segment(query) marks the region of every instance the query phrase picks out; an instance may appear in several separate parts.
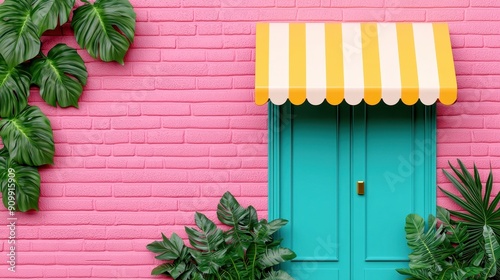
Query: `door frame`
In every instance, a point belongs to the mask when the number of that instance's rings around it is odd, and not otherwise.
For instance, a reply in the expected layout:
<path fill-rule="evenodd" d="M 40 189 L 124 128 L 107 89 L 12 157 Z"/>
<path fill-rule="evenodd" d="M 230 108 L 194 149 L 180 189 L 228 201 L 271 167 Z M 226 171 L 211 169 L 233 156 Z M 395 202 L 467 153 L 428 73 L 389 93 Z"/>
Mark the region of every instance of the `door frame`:
<path fill-rule="evenodd" d="M 281 207 L 280 190 L 282 174 L 280 172 L 282 169 L 280 158 L 280 149 L 282 148 L 280 144 L 281 133 L 284 126 L 291 125 L 293 118 L 291 109 L 293 105 L 288 102 L 283 105 L 275 105 L 269 102 L 268 109 L 268 190 L 268 219 L 273 220 L 281 217 L 280 211 Z M 424 174 L 425 174 L 423 190 L 426 193 L 425 198 L 425 215 L 436 214 L 437 198 L 437 182 L 436 177 L 437 173 L 436 134 L 436 105 L 425 106 L 424 123 L 424 129 L 425 139 L 429 139 L 430 148 L 424 161 Z M 283 107 L 284 117 L 279 109 Z"/>

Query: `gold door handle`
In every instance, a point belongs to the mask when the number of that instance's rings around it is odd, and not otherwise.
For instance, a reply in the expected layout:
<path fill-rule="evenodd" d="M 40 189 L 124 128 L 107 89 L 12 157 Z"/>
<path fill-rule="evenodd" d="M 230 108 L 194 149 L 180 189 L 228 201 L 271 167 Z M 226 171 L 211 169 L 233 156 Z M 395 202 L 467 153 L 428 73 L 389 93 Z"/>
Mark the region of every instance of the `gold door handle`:
<path fill-rule="evenodd" d="M 365 185 L 364 181 L 358 181 L 357 184 L 357 194 L 360 195 L 364 195 L 365 193 Z"/>

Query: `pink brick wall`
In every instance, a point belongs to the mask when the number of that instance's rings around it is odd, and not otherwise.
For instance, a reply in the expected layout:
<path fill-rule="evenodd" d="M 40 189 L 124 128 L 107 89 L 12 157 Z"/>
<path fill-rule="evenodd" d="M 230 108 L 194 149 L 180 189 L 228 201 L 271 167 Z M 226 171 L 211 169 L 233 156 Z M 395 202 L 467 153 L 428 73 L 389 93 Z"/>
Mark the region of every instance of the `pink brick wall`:
<path fill-rule="evenodd" d="M 265 216 L 267 207 L 267 109 L 253 104 L 255 21 L 446 21 L 450 23 L 460 91 L 459 101 L 451 107 L 438 106 L 438 167 L 445 167 L 447 161 L 460 157 L 470 166 L 474 160 L 483 170 L 492 165 L 499 178 L 500 134 L 500 95 L 496 92 L 500 85 L 500 2 L 495 0 L 234 0 L 132 0 L 138 15 L 136 40 L 126 59 L 126 66 L 96 62 L 83 53 L 90 75 L 79 109 L 56 109 L 48 107 L 34 93 L 31 101 L 48 114 L 55 130 L 56 150 L 55 165 L 42 171 L 42 194 L 39 213 L 18 214 L 18 271 L 14 274 L 7 271 L 4 259 L 0 278 L 71 279 L 148 279 L 155 262 L 145 245 L 159 237 L 161 233 L 183 232 L 183 226 L 192 224 L 193 211 L 201 210 L 213 217 L 219 196 L 228 189 L 245 204 L 253 204 Z M 45 37 L 47 48 L 61 39 L 70 44 L 76 44 L 65 27 L 61 37 Z M 5 253 L 7 232 L 5 226 L 0 230 L 1 245 Z M 7 213 L 2 210 L 2 223 L 6 223 Z M 446 182 L 438 171 L 440 184 Z M 440 198 L 441 205 L 448 202 Z"/>

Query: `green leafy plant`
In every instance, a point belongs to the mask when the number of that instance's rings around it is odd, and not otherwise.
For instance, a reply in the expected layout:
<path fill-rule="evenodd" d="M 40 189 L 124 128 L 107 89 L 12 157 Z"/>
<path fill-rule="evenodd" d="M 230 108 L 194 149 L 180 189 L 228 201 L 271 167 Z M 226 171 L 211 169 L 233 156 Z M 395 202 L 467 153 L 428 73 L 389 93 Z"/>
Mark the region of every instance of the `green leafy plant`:
<path fill-rule="evenodd" d="M 483 185 L 477 168 L 474 164 L 472 175 L 467 169 L 462 162 L 458 159 L 459 169 L 455 168 L 450 163 L 449 165 L 456 177 L 453 176 L 445 170 L 442 171 L 452 184 L 455 189 L 460 193 L 460 196 L 442 188 L 439 189 L 444 193 L 463 209 L 460 211 L 449 210 L 452 215 L 457 218 L 453 222 L 460 222 L 467 226 L 469 237 L 464 243 L 464 258 L 470 261 L 473 259 L 477 252 L 482 250 L 484 243 L 482 238 L 483 232 L 483 227 L 486 225 L 492 229 L 498 239 L 500 232 L 500 210 L 498 206 L 500 199 L 500 193 L 496 193 L 491 200 L 493 185 L 493 175 L 491 169 L 485 184 Z"/>
<path fill-rule="evenodd" d="M 424 220 L 416 214 L 412 214 L 407 217 L 405 230 L 406 230 L 408 245 L 413 251 L 410 255 L 410 269 L 399 269 L 400 274 L 411 275 L 415 279 L 500 279 L 500 270 L 496 268 L 500 265 L 500 246 L 498 242 L 498 238 L 500 231 L 500 212 L 498 205 L 500 198 L 500 193 L 495 194 L 492 200 L 493 178 L 491 168 L 484 187 L 477 167 L 474 165 L 472 174 L 462 162 L 458 160 L 459 169 L 448 163 L 455 176 L 444 170 L 442 171 L 452 184 L 459 194 L 455 194 L 447 190 L 439 188 L 461 208 L 461 211 L 448 210 L 441 207 L 437 207 L 437 217 L 441 222 L 440 226 L 436 228 L 437 222 L 433 216 L 429 217 L 429 229 L 424 232 Z"/>
<path fill-rule="evenodd" d="M 282 227 L 287 224 L 287 220 L 279 219 L 268 222 L 264 219 L 258 220 L 256 211 L 251 205 L 247 208 L 242 207 L 230 193 L 226 192 L 221 199 L 218 205 L 217 212 L 218 220 L 230 228 L 226 230 L 219 229 L 210 219 L 200 213 L 195 213 L 195 222 L 198 228 L 185 227 L 192 248 L 186 246 L 181 238 L 175 233 L 169 238 L 162 234 L 162 240 L 153 242 L 147 245 L 147 249 L 157 254 L 156 259 L 167 262 L 153 269 L 152 274 L 157 275 L 163 274 L 174 279 L 191 280 L 213 280 L 217 279 L 232 280 L 258 280 L 262 279 L 269 280 L 294 280 L 291 276 L 281 270 L 273 270 L 273 267 L 283 262 L 294 259 L 297 255 L 291 250 L 280 246 L 281 240 L 274 240 L 272 235 Z"/>
<path fill-rule="evenodd" d="M 0 6 L 0 136 L 4 145 L 0 152 L 0 183 L 4 206 L 11 210 L 27 211 L 33 209 L 38 211 L 38 201 L 40 193 L 40 178 L 37 167 L 53 163 L 54 151 L 53 134 L 49 120 L 38 107 L 28 105 L 31 86 L 38 87 L 41 96 L 46 103 L 55 107 L 78 107 L 78 101 L 87 82 L 88 74 L 83 60 L 75 49 L 64 44 L 57 44 L 45 54 L 41 50 L 42 36 L 46 31 L 55 29 L 68 22 L 71 12 L 75 5 L 75 0 L 5 0 Z M 106 61 L 115 61 L 122 64 L 126 53 L 134 39 L 136 15 L 129 0 L 97 0 L 93 3 L 83 0 L 83 5 L 74 10 L 71 26 L 74 31 L 77 43 L 93 57 Z M 8 206 L 9 184 L 15 183 L 15 206 Z M 9 172 L 15 177 L 9 178 Z"/>
<path fill-rule="evenodd" d="M 448 224 L 449 220 L 449 213 L 446 209 L 440 208 L 438 215 L 442 217 L 442 223 L 438 228 L 436 218 L 430 214 L 428 220 L 428 226 L 425 230 L 424 219 L 416 214 L 411 214 L 407 216 L 405 229 L 408 246 L 412 251 L 409 256 L 409 268 L 396 269 L 401 274 L 411 276 L 410 280 L 433 280 L 440 279 L 444 280 L 489 279 L 493 279 L 496 273 L 498 261 L 500 257 L 500 246 L 491 228 L 486 225 L 483 228 L 482 238 L 484 246 L 474 257 L 470 262 L 463 258 L 464 246 L 463 240 L 467 240 L 468 236 L 467 228 L 463 223 L 458 223 L 454 225 Z"/>

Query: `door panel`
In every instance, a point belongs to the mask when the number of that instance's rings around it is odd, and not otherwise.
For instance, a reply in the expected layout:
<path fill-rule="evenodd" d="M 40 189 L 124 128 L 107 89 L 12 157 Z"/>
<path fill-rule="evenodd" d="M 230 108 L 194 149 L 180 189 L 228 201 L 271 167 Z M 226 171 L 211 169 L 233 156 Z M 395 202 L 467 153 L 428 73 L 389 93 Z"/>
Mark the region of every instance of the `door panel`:
<path fill-rule="evenodd" d="M 377 280 L 394 279 L 407 279 L 407 277 L 403 277 L 395 272 L 394 268 L 393 267 L 390 267 L 386 268 L 381 268 L 365 269 L 364 272 L 362 280 L 363 279 Z M 403 264 L 399 266 L 397 267 L 404 267 L 405 265 Z"/>
<path fill-rule="evenodd" d="M 295 263 L 291 268 L 286 270 L 294 277 L 295 280 L 322 280 L 320 279 L 343 280 L 349 279 L 351 278 L 340 277 L 340 272 L 338 268 L 333 268 L 329 263 L 317 262 L 305 262 L 303 263 Z"/>
<path fill-rule="evenodd" d="M 294 124 L 292 134 L 293 143 L 292 148 L 292 186 L 293 192 L 291 210 L 292 245 L 298 254 L 297 261 L 336 261 L 340 258 L 337 249 L 331 250 L 320 256 L 316 251 L 317 238 L 329 239 L 338 244 L 339 234 L 339 207 L 331 207 L 339 204 L 339 188 L 331 187 L 338 185 L 339 173 L 337 161 L 332 159 L 338 159 L 338 128 L 336 120 L 337 110 L 323 106 L 315 110 L 309 106 L 299 106 L 294 109 Z M 314 229 L 315 238 L 309 238 L 311 234 L 311 229 Z M 314 139 L 309 135 L 315 135 Z"/>
<path fill-rule="evenodd" d="M 349 170 L 349 164 L 344 159 L 350 155 L 339 149 L 339 145 L 346 145 L 345 140 L 340 141 L 341 130 L 347 130 L 349 126 L 347 107 L 333 107 L 327 104 L 316 106 L 306 104 L 293 108 L 287 116 L 291 119 L 290 124 L 281 126 L 282 130 L 283 140 L 280 151 L 281 160 L 286 171 L 281 178 L 282 187 L 280 191 L 281 211 L 281 216 L 289 221 L 288 230 L 282 231 L 280 236 L 284 238 L 285 246 L 290 246 L 297 254 L 297 258 L 283 266 L 293 273 L 296 280 L 309 279 L 349 279 L 349 248 L 339 246 L 339 244 L 349 244 L 349 229 L 341 226 L 349 223 L 349 201 L 340 199 L 348 194 L 348 180 L 345 176 Z M 341 108 L 345 116 L 340 120 Z"/>
<path fill-rule="evenodd" d="M 340 277 L 340 272 L 338 268 L 332 268 L 332 264 L 325 262 L 300 262 L 295 264 L 287 271 L 297 280 L 319 280 L 324 279 L 339 280 L 343 280 L 350 278 Z"/>
<path fill-rule="evenodd" d="M 418 121 L 417 111 L 423 109 L 417 106 L 413 107 L 402 104 L 391 106 L 382 104 L 375 106 L 368 106 L 362 105 L 354 107 L 353 122 L 353 172 L 354 181 L 365 181 L 365 196 L 354 195 L 352 202 L 352 230 L 354 239 L 352 248 L 353 279 L 371 279 L 397 280 L 406 278 L 394 272 L 397 267 L 405 267 L 409 250 L 406 245 L 404 229 L 406 215 L 410 213 L 418 213 L 423 214 L 423 205 L 419 206 L 423 192 L 419 192 L 415 181 L 418 176 L 424 176 L 423 169 L 423 154 L 421 162 L 413 161 L 416 141 L 421 141 L 424 136 L 423 122 Z"/>
<path fill-rule="evenodd" d="M 336 106 L 325 104 L 314 106 L 307 104 L 292 106 L 288 104 L 280 108 L 282 115 L 274 141 L 279 141 L 277 153 L 270 152 L 270 168 L 273 169 L 272 159 L 278 155 L 278 181 L 270 180 L 270 184 L 278 184 L 278 192 L 270 192 L 270 216 L 283 217 L 291 222 L 279 232 L 284 240 L 283 245 L 292 248 L 297 254 L 297 259 L 282 266 L 298 280 L 309 279 L 395 280 L 406 279 L 396 272 L 395 268 L 406 266 L 408 252 L 404 231 L 405 216 L 410 213 L 428 214 L 435 206 L 435 200 L 428 197 L 435 196 L 432 172 L 434 154 L 432 150 L 420 150 L 421 143 L 428 143 L 433 127 L 428 125 L 429 110 L 422 105 L 412 106 L 401 105 L 389 106 L 382 104 L 375 106 L 358 105 L 354 107 L 343 104 Z M 359 196 L 356 192 L 356 181 L 365 181 L 365 194 Z M 274 200 L 278 206 L 278 211 L 272 211 Z"/>

